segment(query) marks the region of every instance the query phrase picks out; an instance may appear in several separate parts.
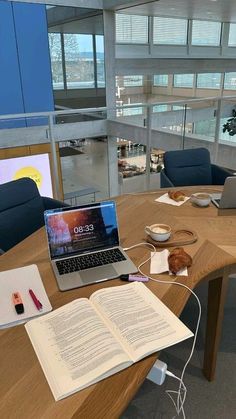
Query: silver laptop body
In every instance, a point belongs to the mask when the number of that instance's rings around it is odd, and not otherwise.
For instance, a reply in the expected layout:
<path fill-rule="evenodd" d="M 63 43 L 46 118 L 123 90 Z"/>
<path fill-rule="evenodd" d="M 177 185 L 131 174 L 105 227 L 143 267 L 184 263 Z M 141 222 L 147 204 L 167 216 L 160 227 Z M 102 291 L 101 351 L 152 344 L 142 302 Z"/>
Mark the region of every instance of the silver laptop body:
<path fill-rule="evenodd" d="M 222 193 L 216 194 L 211 194 L 212 200 L 212 201 L 218 208 L 223 209 L 229 209 L 236 208 L 236 176 L 231 176 L 233 177 L 227 177 L 225 181 Z"/>
<path fill-rule="evenodd" d="M 127 274 L 137 272 L 137 268 L 125 253 L 120 246 L 116 210 L 116 205 L 114 201 L 106 201 L 102 202 L 80 206 L 48 210 L 44 212 L 46 230 L 49 250 L 49 254 L 58 285 L 60 290 L 63 291 L 115 278 L 123 274 Z M 101 256 L 106 259 L 102 265 L 97 266 L 100 261 Z M 118 261 L 110 262 L 111 256 L 116 258 L 118 254 Z M 87 266 L 88 261 L 91 262 L 91 266 Z"/>

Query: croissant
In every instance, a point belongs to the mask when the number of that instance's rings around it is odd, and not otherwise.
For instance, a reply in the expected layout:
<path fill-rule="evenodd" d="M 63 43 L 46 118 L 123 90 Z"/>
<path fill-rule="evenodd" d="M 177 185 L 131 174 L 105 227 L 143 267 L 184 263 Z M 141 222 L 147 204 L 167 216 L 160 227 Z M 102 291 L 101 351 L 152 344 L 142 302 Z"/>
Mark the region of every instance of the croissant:
<path fill-rule="evenodd" d="M 186 253 L 183 248 L 179 247 L 180 248 L 176 248 L 171 251 L 168 258 L 169 270 L 174 274 L 175 274 L 181 270 L 192 265 L 192 260 L 191 256 Z"/>
<path fill-rule="evenodd" d="M 168 196 L 172 199 L 178 202 L 179 201 L 183 201 L 186 195 L 185 194 L 185 193 L 179 190 L 180 191 L 168 191 Z"/>

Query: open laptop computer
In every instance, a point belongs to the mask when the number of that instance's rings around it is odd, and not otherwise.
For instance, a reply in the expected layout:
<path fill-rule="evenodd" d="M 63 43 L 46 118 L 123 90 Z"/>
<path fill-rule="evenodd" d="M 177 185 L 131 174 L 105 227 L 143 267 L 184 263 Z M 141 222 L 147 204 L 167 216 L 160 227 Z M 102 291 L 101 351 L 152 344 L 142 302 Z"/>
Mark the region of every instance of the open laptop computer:
<path fill-rule="evenodd" d="M 90 204 L 79 206 L 48 210 L 44 212 L 49 251 L 50 258 L 59 288 L 62 291 L 83 286 L 118 277 L 122 274 L 125 274 L 137 272 L 137 268 L 125 253 L 120 246 L 116 210 L 116 205 L 114 201 L 106 201 L 98 203 Z"/>
<path fill-rule="evenodd" d="M 236 176 L 231 176 L 233 177 L 227 177 L 225 181 L 222 193 L 216 194 L 211 194 L 211 199 L 214 205 L 221 209 L 229 209 L 236 208 Z"/>

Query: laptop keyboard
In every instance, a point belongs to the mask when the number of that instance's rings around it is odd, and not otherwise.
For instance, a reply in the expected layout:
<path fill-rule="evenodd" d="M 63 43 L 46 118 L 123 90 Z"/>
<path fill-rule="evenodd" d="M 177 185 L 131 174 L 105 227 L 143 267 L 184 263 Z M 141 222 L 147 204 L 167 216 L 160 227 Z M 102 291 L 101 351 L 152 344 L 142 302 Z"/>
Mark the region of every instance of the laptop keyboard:
<path fill-rule="evenodd" d="M 56 265 L 58 269 L 59 274 L 62 275 L 69 273 L 87 269 L 105 265 L 110 264 L 121 261 L 126 260 L 126 259 L 119 249 L 115 248 L 117 249 L 112 249 L 91 254 L 73 257 L 72 258 L 56 261 Z"/>

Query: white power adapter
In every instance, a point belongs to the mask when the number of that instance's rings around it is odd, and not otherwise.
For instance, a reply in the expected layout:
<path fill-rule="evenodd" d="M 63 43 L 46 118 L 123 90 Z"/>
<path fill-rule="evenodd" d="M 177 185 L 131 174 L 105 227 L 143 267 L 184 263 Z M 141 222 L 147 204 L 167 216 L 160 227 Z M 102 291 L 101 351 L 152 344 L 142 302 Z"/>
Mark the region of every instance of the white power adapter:
<path fill-rule="evenodd" d="M 146 378 L 155 383 L 155 384 L 162 385 L 165 379 L 166 375 L 167 368 L 167 364 L 163 362 L 158 359 L 154 364 L 152 368 Z"/>

